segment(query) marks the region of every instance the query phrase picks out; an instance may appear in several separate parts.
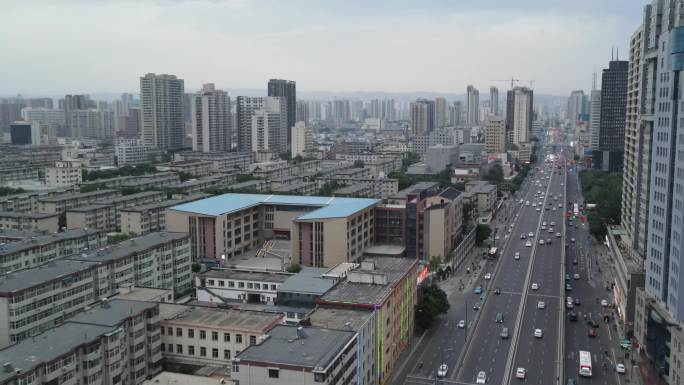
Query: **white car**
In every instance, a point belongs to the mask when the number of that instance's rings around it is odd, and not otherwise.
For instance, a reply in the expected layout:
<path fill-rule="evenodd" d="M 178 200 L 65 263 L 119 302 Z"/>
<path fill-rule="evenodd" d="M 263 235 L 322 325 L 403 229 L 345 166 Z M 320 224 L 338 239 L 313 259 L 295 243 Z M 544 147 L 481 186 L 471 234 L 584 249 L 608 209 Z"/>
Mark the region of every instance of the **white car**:
<path fill-rule="evenodd" d="M 516 369 L 516 378 L 521 379 L 525 379 L 526 377 L 526 369 L 521 367 L 520 367 Z"/>
<path fill-rule="evenodd" d="M 575 243 L 574 242 L 576 241 L 575 238 L 571 238 L 571 242 Z"/>
<path fill-rule="evenodd" d="M 534 234 L 531 232 L 529 232 L 528 235 L 528 237 L 534 237 Z"/>
<path fill-rule="evenodd" d="M 526 247 L 530 247 L 532 246 L 532 242 L 528 240 L 525 244 Z"/>
<path fill-rule="evenodd" d="M 465 328 L 465 322 L 464 320 L 460 320 L 458 323 L 458 328 Z"/>
<path fill-rule="evenodd" d="M 545 303 L 542 301 L 538 301 L 537 308 L 540 309 L 545 309 Z"/>
<path fill-rule="evenodd" d="M 542 329 L 535 329 L 534 332 L 534 337 L 537 338 L 542 338 L 543 336 L 543 334 Z"/>
<path fill-rule="evenodd" d="M 536 207 L 536 203 L 532 203 L 532 207 Z"/>
<path fill-rule="evenodd" d="M 542 226 L 546 226 L 547 224 L 547 223 L 545 220 L 543 223 L 542 221 Z"/>
<path fill-rule="evenodd" d="M 608 301 L 606 299 L 602 299 L 601 302 L 601 306 L 606 307 L 608 306 Z"/>
<path fill-rule="evenodd" d="M 541 208 L 537 207 L 536 210 L 537 211 L 541 211 Z"/>
<path fill-rule="evenodd" d="M 580 278 L 580 277 L 579 273 L 575 273 L 573 276 L 574 281 L 575 280 L 579 280 Z"/>
<path fill-rule="evenodd" d="M 520 258 L 520 254 L 519 252 L 515 252 L 514 258 L 515 260 L 519 260 Z"/>
<path fill-rule="evenodd" d="M 484 277 L 485 280 L 490 280 L 491 278 L 491 273 L 486 273 Z"/>
<path fill-rule="evenodd" d="M 500 238 L 499 234 L 498 236 L 497 234 L 495 237 L 495 240 L 499 240 Z"/>
<path fill-rule="evenodd" d="M 556 207 L 553 207 L 552 210 L 555 211 L 557 210 Z"/>
<path fill-rule="evenodd" d="M 539 289 L 539 285 L 536 283 L 532 283 L 531 288 L 533 290 L 537 290 Z"/>
<path fill-rule="evenodd" d="M 484 371 L 480 371 L 477 375 L 476 382 L 476 384 L 486 384 L 486 378 L 487 380 L 486 374 Z"/>
<path fill-rule="evenodd" d="M 547 226 L 543 225 L 541 226 L 541 230 L 546 230 L 547 228 Z"/>
<path fill-rule="evenodd" d="M 556 224 L 553 220 L 550 224 L 550 226 L 555 226 Z"/>
<path fill-rule="evenodd" d="M 626 369 L 625 370 L 625 365 L 621 363 L 618 363 L 615 368 L 617 373 L 625 373 Z"/>
<path fill-rule="evenodd" d="M 441 378 L 446 376 L 448 371 L 448 366 L 444 363 L 442 364 L 441 364 L 437 372 L 437 376 Z"/>
<path fill-rule="evenodd" d="M 560 238 L 561 237 L 561 233 L 559 232 L 557 232 L 556 235 L 557 238 Z"/>
<path fill-rule="evenodd" d="M 540 245 L 544 245 L 545 243 L 546 242 L 542 239 L 540 239 L 539 242 Z"/>

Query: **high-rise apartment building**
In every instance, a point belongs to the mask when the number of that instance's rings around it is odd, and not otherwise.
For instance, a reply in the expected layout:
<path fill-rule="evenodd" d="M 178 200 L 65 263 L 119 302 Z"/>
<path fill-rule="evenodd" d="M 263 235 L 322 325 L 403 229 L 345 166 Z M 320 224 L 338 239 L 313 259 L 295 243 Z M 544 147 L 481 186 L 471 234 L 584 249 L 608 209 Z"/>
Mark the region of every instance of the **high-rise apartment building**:
<path fill-rule="evenodd" d="M 296 121 L 296 82 L 294 81 L 278 79 L 270 79 L 268 83 L 268 96 L 273 97 L 281 97 L 285 99 L 287 133 L 285 133 L 288 147 L 292 128 Z"/>
<path fill-rule="evenodd" d="M 312 144 L 312 135 L 311 130 L 304 121 L 297 121 L 292 129 L 291 148 L 291 153 L 292 157 L 300 156 L 305 157 L 307 149 L 308 151 Z"/>
<path fill-rule="evenodd" d="M 36 121 L 41 124 L 47 126 L 49 132 L 53 132 L 56 137 L 58 132 L 59 133 L 64 131 L 65 124 L 65 115 L 63 110 L 45 108 L 41 107 L 36 108 L 32 107 L 27 107 L 22 109 L 21 114 L 24 121 L 31 122 Z"/>
<path fill-rule="evenodd" d="M 255 111 L 252 116 L 251 135 L 252 152 L 270 152 L 279 153 L 287 151 L 289 139 L 285 138 L 287 134 L 286 126 L 287 122 L 287 117 L 285 113 L 286 107 L 286 98 L 274 97 L 269 99 L 270 102 L 266 102 L 262 108 Z"/>
<path fill-rule="evenodd" d="M 611 60 L 608 68 L 603 70 L 602 80 L 600 118 L 598 138 L 598 149 L 592 152 L 593 167 L 612 172 L 622 172 L 624 149 L 628 75 L 628 61 Z"/>
<path fill-rule="evenodd" d="M 489 108 L 490 106 L 489 114 L 492 115 L 499 115 L 499 91 L 497 87 L 490 87 L 490 93 Z"/>
<path fill-rule="evenodd" d="M 141 139 L 147 144 L 165 150 L 177 150 L 183 148 L 184 136 L 184 80 L 172 75 L 149 73 L 140 78 L 141 119 L 142 123 L 141 132 Z"/>
<path fill-rule="evenodd" d="M 590 136 L 590 149 L 593 151 L 598 149 L 599 137 L 600 123 L 601 101 L 601 90 L 592 89 L 590 96 L 590 120 L 589 124 Z"/>
<path fill-rule="evenodd" d="M 650 84 L 655 85 L 655 79 L 650 79 L 656 74 L 651 70 L 655 65 L 653 56 L 646 60 L 645 54 L 644 28 L 640 27 L 632 36 L 630 40 L 626 120 L 625 131 L 623 179 L 621 217 L 621 224 L 627 234 L 628 241 L 633 250 L 643 259 L 645 255 L 647 241 L 648 207 L 650 186 L 651 152 L 653 125 L 652 114 L 647 113 L 655 108 L 653 98 L 641 98 L 641 85 L 644 80 L 644 75 L 648 75 Z M 648 73 L 643 70 L 648 67 L 652 67 Z"/>
<path fill-rule="evenodd" d="M 586 97 L 583 90 L 576 90 L 571 92 L 570 96 L 568 99 L 567 113 L 567 117 L 569 124 L 571 130 L 574 130 L 577 126 L 578 121 L 583 120 L 583 117 L 587 112 L 585 108 L 586 104 Z"/>
<path fill-rule="evenodd" d="M 434 111 L 435 115 L 434 120 L 434 126 L 439 129 L 444 128 L 447 120 L 447 103 L 445 98 L 441 97 L 437 97 L 434 102 L 435 106 Z"/>
<path fill-rule="evenodd" d="M 295 121 L 297 122 L 301 121 L 306 122 L 308 123 L 310 118 L 309 107 L 309 102 L 300 100 L 296 102 L 296 117 Z"/>
<path fill-rule="evenodd" d="M 533 90 L 526 87 L 517 87 L 507 92 L 506 125 L 506 130 L 507 140 L 517 145 L 521 143 L 525 143 L 529 142 L 532 128 L 533 112 Z"/>
<path fill-rule="evenodd" d="M 88 109 L 94 107 L 90 100 L 89 95 L 67 95 L 62 99 L 58 101 L 59 109 L 63 110 L 65 115 L 65 124 L 64 137 L 73 137 L 73 132 L 71 120 L 71 112 L 77 110 L 81 110 Z"/>
<path fill-rule="evenodd" d="M 479 115 L 479 92 L 474 86 L 470 85 L 467 88 L 466 124 L 470 126 L 476 126 L 480 124 Z"/>
<path fill-rule="evenodd" d="M 285 98 L 275 97 L 255 97 L 237 96 L 237 110 L 238 147 L 240 152 L 251 152 L 268 148 L 272 151 L 287 152 L 287 127 L 286 102 Z M 254 134 L 258 137 L 265 138 L 266 142 L 257 143 L 253 143 Z M 259 110 L 264 110 L 258 114 L 262 117 L 256 121 L 256 127 L 253 118 Z M 277 113 L 279 125 L 276 127 L 275 116 Z M 265 122 L 264 118 L 268 115 L 272 115 Z M 262 131 L 266 128 L 267 132 Z"/>
<path fill-rule="evenodd" d="M 449 122 L 451 126 L 458 126 L 463 124 L 463 118 L 462 120 L 463 112 L 463 103 L 459 101 L 455 101 L 449 108 Z"/>
<path fill-rule="evenodd" d="M 193 151 L 208 152 L 226 152 L 231 150 L 232 144 L 232 126 L 231 105 L 230 98 L 226 92 L 221 90 L 216 90 L 213 83 L 203 85 L 202 90 L 196 93 L 192 105 L 192 145 Z"/>
<path fill-rule="evenodd" d="M 485 147 L 488 154 L 500 154 L 506 152 L 506 139 L 505 122 L 502 117 L 494 115 L 489 115 L 486 121 L 485 128 Z"/>
<path fill-rule="evenodd" d="M 410 126 L 411 132 L 415 135 L 425 135 L 429 132 L 434 130 L 435 124 L 434 120 L 435 118 L 435 102 L 427 99 L 418 99 L 410 104 Z"/>

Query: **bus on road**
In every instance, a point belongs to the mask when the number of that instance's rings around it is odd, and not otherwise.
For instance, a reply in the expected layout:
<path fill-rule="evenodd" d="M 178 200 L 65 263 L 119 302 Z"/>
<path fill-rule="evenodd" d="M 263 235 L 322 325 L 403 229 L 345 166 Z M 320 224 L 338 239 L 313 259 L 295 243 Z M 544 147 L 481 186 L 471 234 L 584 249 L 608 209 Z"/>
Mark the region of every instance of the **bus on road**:
<path fill-rule="evenodd" d="M 592 377 L 592 370 L 591 353 L 587 351 L 579 351 L 579 375 L 585 377 Z"/>

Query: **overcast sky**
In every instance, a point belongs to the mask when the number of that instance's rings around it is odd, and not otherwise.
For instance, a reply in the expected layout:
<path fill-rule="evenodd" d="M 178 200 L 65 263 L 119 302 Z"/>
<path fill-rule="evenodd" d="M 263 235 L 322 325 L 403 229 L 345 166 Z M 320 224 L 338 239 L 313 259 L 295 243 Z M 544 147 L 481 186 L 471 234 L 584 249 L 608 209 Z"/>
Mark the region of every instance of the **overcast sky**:
<path fill-rule="evenodd" d="M 425 91 L 463 93 L 469 83 L 485 92 L 491 84 L 507 89 L 506 83 L 492 81 L 512 77 L 534 80 L 535 92 L 564 95 L 575 89 L 590 89 L 592 72 L 601 70 L 610 59 L 611 47 L 619 47 L 621 58 L 626 58 L 629 38 L 640 23 L 644 0 L 431 0 L 410 1 L 394 0 L 313 0 L 309 1 L 289 0 L 259 1 L 239 0 L 161 0 L 157 1 L 129 0 L 0 0 L 0 95 L 51 94 L 139 91 L 139 76 L 149 72 L 174 74 L 184 79 L 188 90 L 199 88 L 202 83 L 212 82 L 223 88 L 264 88 L 268 78 L 275 77 L 296 80 L 299 91 L 377 91 L 400 92 Z"/>

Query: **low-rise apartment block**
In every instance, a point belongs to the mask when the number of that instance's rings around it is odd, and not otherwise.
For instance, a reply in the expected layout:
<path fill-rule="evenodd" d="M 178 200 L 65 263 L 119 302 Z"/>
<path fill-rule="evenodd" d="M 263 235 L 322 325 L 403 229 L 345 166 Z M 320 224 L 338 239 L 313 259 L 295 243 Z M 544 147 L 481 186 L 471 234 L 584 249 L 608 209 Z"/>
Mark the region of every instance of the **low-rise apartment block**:
<path fill-rule="evenodd" d="M 119 212 L 120 216 L 119 228 L 122 233 L 133 233 L 141 235 L 153 232 L 162 231 L 166 230 L 166 210 L 171 207 L 184 203 L 190 202 L 208 197 L 206 194 L 195 194 L 179 199 L 174 199 L 143 205 L 139 205 L 122 208 Z"/>
<path fill-rule="evenodd" d="M 77 161 L 57 161 L 54 166 L 45 168 L 45 181 L 47 185 L 53 187 L 70 186 L 79 185 L 82 181 L 81 163 Z"/>
<path fill-rule="evenodd" d="M 68 210 L 82 206 L 93 204 L 100 200 L 110 200 L 116 197 L 120 196 L 120 192 L 116 190 L 110 190 L 106 189 L 83 193 L 77 193 L 61 195 L 52 197 L 40 198 L 39 203 L 40 207 L 39 212 L 48 213 L 55 213 L 60 214 L 64 213 Z"/>
<path fill-rule="evenodd" d="M 66 385 L 89 384 L 105 385 L 110 384 L 133 384 L 138 385 L 160 372 L 162 359 L 160 329 L 159 305 L 155 303 L 123 300 L 111 300 L 77 315 L 61 325 L 13 345 L 0 350 L 0 358 L 5 368 L 0 374 L 0 385 L 47 385 L 62 384 Z"/>
<path fill-rule="evenodd" d="M 398 193 L 398 179 L 386 178 L 356 178 L 348 179 L 337 176 L 330 177 L 320 177 L 315 179 L 319 184 L 319 188 L 323 186 L 326 183 L 334 182 L 341 186 L 345 186 L 345 187 L 357 185 L 369 185 L 371 189 L 371 194 L 365 196 L 368 196 L 380 199 L 385 199 Z"/>
<path fill-rule="evenodd" d="M 207 153 L 201 152 L 184 151 L 174 154 L 174 161 L 191 160 L 202 160 L 212 162 L 215 170 L 218 171 L 227 171 L 232 170 L 247 171 L 249 167 L 253 162 L 253 156 L 251 152 L 239 153 L 241 152 L 211 152 Z"/>
<path fill-rule="evenodd" d="M 282 315 L 255 311 L 211 308 L 207 307 L 166 304 L 160 304 L 162 352 L 167 362 L 203 366 L 225 366 L 236 356 L 250 346 L 260 343 L 267 338 L 267 333 L 275 326 L 282 322 Z"/>
<path fill-rule="evenodd" d="M 94 229 L 73 229 L 62 232 L 44 235 L 32 236 L 18 241 L 0 245 L 0 272 L 5 273 L 16 270 L 33 268 L 58 259 L 100 248 L 105 246 L 107 242 L 107 235 Z"/>
<path fill-rule="evenodd" d="M 317 301 L 321 307 L 331 308 L 359 309 L 373 312 L 375 321 L 375 360 L 374 367 L 376 371 L 378 384 L 385 384 L 389 381 L 400 355 L 408 345 L 413 335 L 416 298 L 417 259 L 385 257 L 376 257 L 363 260 L 357 268 L 348 272 L 347 278 L 336 285 Z"/>
<path fill-rule="evenodd" d="M 191 289 L 192 281 L 188 234 L 166 233 L 154 233 L 146 236 L 132 239 L 113 247 L 102 248 L 97 251 L 50 262 L 34 268 L 21 270 L 0 277 L 0 346 L 5 346 L 34 335 L 61 323 L 67 318 L 97 300 L 117 293 L 119 287 L 132 285 L 173 289 L 177 293 L 186 292 Z"/>
<path fill-rule="evenodd" d="M 212 269 L 195 277 L 196 296 L 198 301 L 220 303 L 249 303 L 274 304 L 278 295 L 278 289 L 293 274 L 277 272 L 263 272 L 227 269 Z"/>
<path fill-rule="evenodd" d="M 361 256 L 364 248 L 371 246 L 374 238 L 374 209 L 381 201 L 372 199 L 249 194 L 225 194 L 169 208 L 167 216 L 168 230 L 191 233 L 194 259 L 212 258 L 224 259 L 230 263 L 230 259 L 254 249 L 267 240 L 275 238 L 291 240 L 292 259 L 304 266 L 331 267 L 343 262 L 353 261 Z"/>
<path fill-rule="evenodd" d="M 69 257 L 70 260 L 96 262 L 106 269 L 100 268 L 99 273 L 101 278 L 96 287 L 98 297 L 107 296 L 117 291 L 120 287 L 132 285 L 154 288 L 172 289 L 176 295 L 187 292 L 192 289 L 192 281 L 189 234 L 169 232 L 164 231 L 146 234 L 94 252 Z"/>
<path fill-rule="evenodd" d="M 0 212 L 0 229 L 10 229 L 24 231 L 49 232 L 51 233 L 59 231 L 59 214 L 39 213 L 29 213 L 13 212 L 9 212 Z"/>
<path fill-rule="evenodd" d="M 180 182 L 180 178 L 178 174 L 174 172 L 160 172 L 152 174 L 133 176 L 125 176 L 103 179 L 99 179 L 82 183 L 87 186 L 92 185 L 107 188 L 120 188 L 124 187 L 141 189 L 147 189 L 169 187 Z"/>
<path fill-rule="evenodd" d="M 335 330 L 352 331 L 356 333 L 356 339 L 355 348 L 356 350 L 358 370 L 355 383 L 359 385 L 373 385 L 378 384 L 378 378 L 376 366 L 376 343 L 377 337 L 376 333 L 377 323 L 376 317 L 378 313 L 364 309 L 340 308 L 334 308 L 318 307 L 315 311 L 310 314 L 308 320 L 311 326 Z"/>
<path fill-rule="evenodd" d="M 238 355 L 233 361 L 232 379 L 244 385 L 255 385 L 272 383 L 282 385 L 295 385 L 321 383 L 332 385 L 352 384 L 358 375 L 357 358 L 357 334 L 351 331 L 278 325 L 269 332 L 269 338 L 258 344 L 252 345 Z"/>
<path fill-rule="evenodd" d="M 0 211 L 7 212 L 31 212 L 35 213 L 40 212 L 40 199 L 53 197 L 68 194 L 73 194 L 77 190 L 73 187 L 66 187 L 66 188 L 43 190 L 39 191 L 32 191 L 0 197 Z"/>
<path fill-rule="evenodd" d="M 497 187 L 485 181 L 473 181 L 466 183 L 466 191 L 463 197 L 468 197 L 472 202 L 476 203 L 480 215 L 486 215 L 492 212 L 496 206 L 497 198 Z"/>
<path fill-rule="evenodd" d="M 209 176 L 215 170 L 213 162 L 196 159 L 192 160 L 176 161 L 165 165 L 157 166 L 158 169 L 164 171 L 171 171 L 179 173 L 185 173 L 195 177 Z"/>
<path fill-rule="evenodd" d="M 66 210 L 67 228 L 94 228 L 104 231 L 117 231 L 120 221 L 120 210 L 126 207 L 149 204 L 160 202 L 166 199 L 166 193 L 159 191 L 143 191 L 143 192 L 125 195 L 105 200 L 99 200 L 92 204 Z"/>

